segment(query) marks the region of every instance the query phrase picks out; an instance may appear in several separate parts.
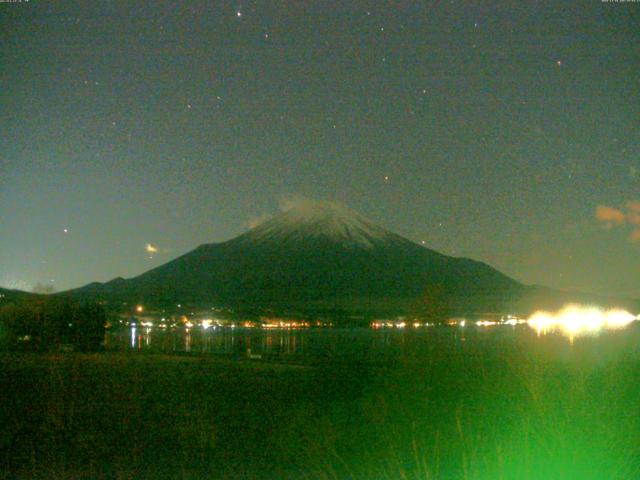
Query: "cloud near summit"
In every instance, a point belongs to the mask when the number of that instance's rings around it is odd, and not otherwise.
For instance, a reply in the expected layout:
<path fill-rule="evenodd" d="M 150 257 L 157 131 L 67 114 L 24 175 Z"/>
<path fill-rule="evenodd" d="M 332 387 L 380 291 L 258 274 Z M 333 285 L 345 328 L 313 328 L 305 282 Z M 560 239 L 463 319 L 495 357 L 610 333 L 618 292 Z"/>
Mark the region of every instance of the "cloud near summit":
<path fill-rule="evenodd" d="M 249 229 L 252 229 L 256 227 L 262 223 L 270 219 L 272 216 L 268 214 L 263 214 L 261 215 L 257 215 L 252 217 L 248 220 L 245 223 L 245 227 Z"/>

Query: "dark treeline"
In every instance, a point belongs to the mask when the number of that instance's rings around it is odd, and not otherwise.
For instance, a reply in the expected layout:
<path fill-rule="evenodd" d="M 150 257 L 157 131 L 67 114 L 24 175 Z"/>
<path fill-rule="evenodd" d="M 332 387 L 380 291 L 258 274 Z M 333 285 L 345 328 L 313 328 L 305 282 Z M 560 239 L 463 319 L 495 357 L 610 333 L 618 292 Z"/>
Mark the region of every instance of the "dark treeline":
<path fill-rule="evenodd" d="M 0 347 L 11 349 L 26 349 L 40 351 L 59 349 L 63 344 L 82 351 L 94 351 L 100 349 L 104 336 L 107 315 L 103 306 L 95 303 L 79 303 L 68 299 L 42 298 L 0 304 Z"/>

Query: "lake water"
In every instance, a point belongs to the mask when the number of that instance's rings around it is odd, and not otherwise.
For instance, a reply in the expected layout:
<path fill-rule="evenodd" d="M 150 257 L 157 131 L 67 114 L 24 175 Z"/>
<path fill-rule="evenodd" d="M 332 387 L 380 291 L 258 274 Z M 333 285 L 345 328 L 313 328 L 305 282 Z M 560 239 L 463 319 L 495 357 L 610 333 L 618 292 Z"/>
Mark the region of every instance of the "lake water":
<path fill-rule="evenodd" d="M 499 325 L 487 327 L 434 326 L 417 328 L 313 328 L 295 329 L 223 328 L 164 329 L 140 327 L 112 331 L 107 336 L 106 345 L 108 350 L 184 354 L 204 354 L 243 357 L 260 356 L 262 360 L 282 361 L 383 363 L 394 362 L 420 362 L 433 356 L 465 354 L 478 354 L 487 350 L 495 351 L 521 349 L 529 350 L 533 354 L 571 359 L 586 355 L 595 360 L 640 352 L 640 329 L 637 321 L 622 330 L 604 331 L 571 339 L 560 333 L 540 334 L 525 324 L 515 326 Z"/>

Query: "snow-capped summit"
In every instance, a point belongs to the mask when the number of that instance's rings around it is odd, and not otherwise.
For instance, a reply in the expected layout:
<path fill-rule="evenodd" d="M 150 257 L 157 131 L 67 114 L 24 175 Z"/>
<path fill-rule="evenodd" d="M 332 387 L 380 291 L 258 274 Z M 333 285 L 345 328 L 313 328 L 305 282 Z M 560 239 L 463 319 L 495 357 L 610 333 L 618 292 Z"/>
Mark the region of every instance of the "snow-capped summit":
<path fill-rule="evenodd" d="M 392 237 L 393 234 L 378 226 L 349 208 L 334 202 L 305 200 L 296 203 L 293 207 L 277 215 L 248 232 L 243 239 L 257 242 L 272 241 L 287 242 L 308 239 L 321 239 L 344 244 L 355 245 L 369 248 Z"/>

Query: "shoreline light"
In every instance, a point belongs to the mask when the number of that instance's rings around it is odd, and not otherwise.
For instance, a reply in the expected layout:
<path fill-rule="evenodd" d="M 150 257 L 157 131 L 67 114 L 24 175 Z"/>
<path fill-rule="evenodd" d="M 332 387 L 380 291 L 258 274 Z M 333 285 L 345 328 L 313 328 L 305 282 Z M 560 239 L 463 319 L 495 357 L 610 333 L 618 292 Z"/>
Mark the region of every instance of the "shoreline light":
<path fill-rule="evenodd" d="M 633 314 L 621 309 L 603 310 L 597 307 L 576 305 L 568 305 L 555 312 L 539 311 L 533 314 L 527 321 L 528 325 L 536 331 L 538 335 L 554 332 L 560 332 L 571 338 L 584 335 L 594 334 L 602 330 L 614 330 L 624 328 L 637 319 Z"/>

